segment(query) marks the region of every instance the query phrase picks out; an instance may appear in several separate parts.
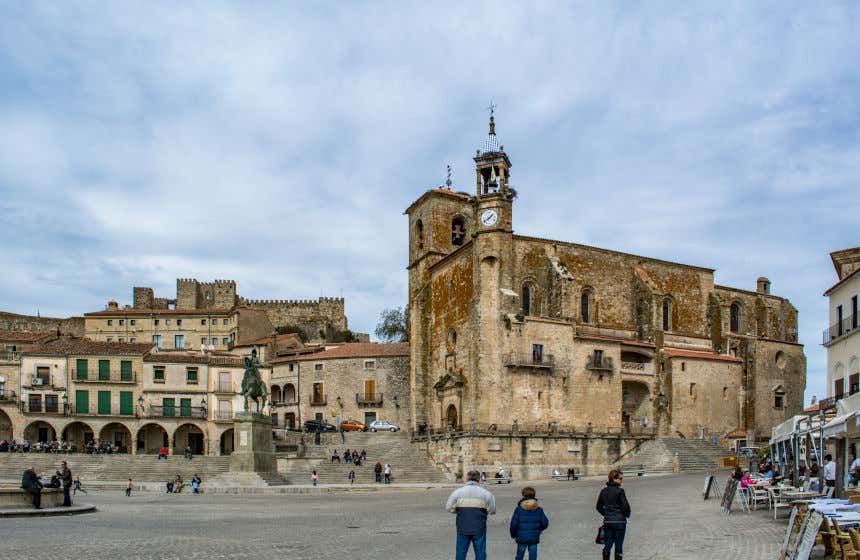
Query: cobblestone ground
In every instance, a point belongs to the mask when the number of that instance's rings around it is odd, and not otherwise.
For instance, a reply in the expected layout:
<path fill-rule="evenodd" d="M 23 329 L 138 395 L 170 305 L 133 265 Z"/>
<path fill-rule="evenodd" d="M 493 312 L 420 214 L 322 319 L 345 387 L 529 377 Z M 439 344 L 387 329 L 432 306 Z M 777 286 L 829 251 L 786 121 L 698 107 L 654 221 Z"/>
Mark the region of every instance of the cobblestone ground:
<path fill-rule="evenodd" d="M 76 516 L 1 520 L 0 525 L 0 558 L 94 558 L 98 560 L 152 558 L 194 560 L 276 557 L 330 560 L 334 558 L 413 559 L 453 559 L 454 516 L 442 511 L 448 489 L 383 492 L 356 492 L 335 494 L 263 496 L 138 494 L 126 499 L 121 492 L 92 493 L 81 500 L 98 504 L 99 513 Z M 786 523 L 784 512 L 776 523 L 767 510 L 745 514 L 737 511 L 727 518 L 720 514 L 718 500 L 702 501 L 702 476 L 626 479 L 625 486 L 633 511 L 625 546 L 625 559 L 776 559 Z M 534 483 L 551 523 L 539 546 L 542 559 L 591 559 L 601 557 L 593 538 L 600 519 L 593 508 L 602 482 L 596 481 Z M 499 514 L 490 518 L 487 555 L 491 558 L 514 557 L 514 548 L 506 529 L 522 483 L 491 488 L 497 498 Z"/>

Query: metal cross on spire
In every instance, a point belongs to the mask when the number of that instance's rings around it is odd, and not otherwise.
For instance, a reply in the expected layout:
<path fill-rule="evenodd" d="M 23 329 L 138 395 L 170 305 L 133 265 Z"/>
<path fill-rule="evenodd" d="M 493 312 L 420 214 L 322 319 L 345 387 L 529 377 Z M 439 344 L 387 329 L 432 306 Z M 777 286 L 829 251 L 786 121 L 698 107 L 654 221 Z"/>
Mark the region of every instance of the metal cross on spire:
<path fill-rule="evenodd" d="M 497 107 L 491 99 L 490 105 L 486 109 L 490 111 L 489 128 L 489 135 L 495 135 L 494 118 L 494 109 Z"/>
<path fill-rule="evenodd" d="M 445 183 L 446 185 L 448 190 L 451 190 L 452 184 L 452 168 L 450 164 L 448 164 L 447 167 L 447 178 Z"/>

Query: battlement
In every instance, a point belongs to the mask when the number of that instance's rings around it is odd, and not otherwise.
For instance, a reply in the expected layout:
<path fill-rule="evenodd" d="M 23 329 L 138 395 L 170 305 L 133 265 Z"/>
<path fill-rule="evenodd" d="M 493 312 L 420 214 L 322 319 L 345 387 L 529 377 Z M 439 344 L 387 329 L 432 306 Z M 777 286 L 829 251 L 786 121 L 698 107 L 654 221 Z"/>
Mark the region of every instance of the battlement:
<path fill-rule="evenodd" d="M 344 298 L 328 297 L 321 297 L 316 300 L 303 300 L 299 299 L 289 300 L 251 299 L 240 297 L 239 300 L 240 304 L 254 306 L 318 306 L 321 304 L 332 304 L 335 306 L 344 306 Z"/>

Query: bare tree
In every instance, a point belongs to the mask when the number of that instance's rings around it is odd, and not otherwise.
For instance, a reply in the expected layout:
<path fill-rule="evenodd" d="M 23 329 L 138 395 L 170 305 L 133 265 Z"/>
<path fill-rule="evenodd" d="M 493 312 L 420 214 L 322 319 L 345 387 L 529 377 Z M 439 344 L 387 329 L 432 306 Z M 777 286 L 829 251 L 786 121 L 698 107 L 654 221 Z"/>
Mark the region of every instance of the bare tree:
<path fill-rule="evenodd" d="M 386 342 L 407 342 L 409 339 L 408 314 L 406 308 L 402 307 L 395 307 L 397 308 L 385 309 L 381 312 L 378 324 L 376 325 L 375 333 L 378 338 Z"/>

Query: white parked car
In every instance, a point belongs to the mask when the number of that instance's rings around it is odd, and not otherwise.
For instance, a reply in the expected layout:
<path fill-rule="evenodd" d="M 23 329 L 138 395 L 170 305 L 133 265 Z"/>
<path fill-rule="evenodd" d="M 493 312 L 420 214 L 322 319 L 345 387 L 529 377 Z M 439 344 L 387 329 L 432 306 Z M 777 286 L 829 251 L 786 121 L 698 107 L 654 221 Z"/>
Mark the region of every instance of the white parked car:
<path fill-rule="evenodd" d="M 370 423 L 367 429 L 371 432 L 384 431 L 396 432 L 400 429 L 398 426 L 388 422 L 384 420 L 377 420 Z"/>

